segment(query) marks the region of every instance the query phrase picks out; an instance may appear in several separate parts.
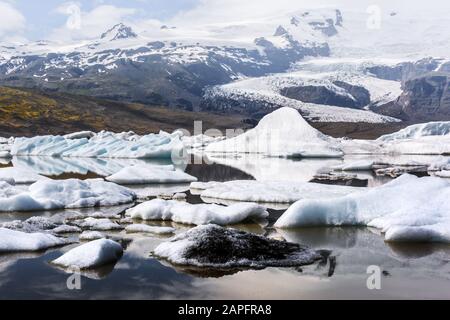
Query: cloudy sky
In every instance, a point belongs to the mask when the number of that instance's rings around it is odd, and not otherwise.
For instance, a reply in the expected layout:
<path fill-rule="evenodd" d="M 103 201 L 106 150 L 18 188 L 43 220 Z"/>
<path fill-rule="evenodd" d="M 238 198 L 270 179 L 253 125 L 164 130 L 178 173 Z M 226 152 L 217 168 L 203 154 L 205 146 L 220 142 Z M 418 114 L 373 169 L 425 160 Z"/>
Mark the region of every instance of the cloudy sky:
<path fill-rule="evenodd" d="M 378 4 L 383 10 L 402 10 L 412 15 L 425 14 L 450 15 L 450 1 L 446 0 L 297 0 L 152 0 L 83 0 L 69 1 L 47 0 L 0 0 L 0 41 L 18 41 L 47 39 L 67 41 L 72 40 L 93 39 L 116 23 L 121 22 L 129 23 L 138 30 L 153 27 L 161 23 L 176 24 L 177 26 L 199 24 L 203 23 L 240 21 L 257 18 L 261 16 L 285 13 L 304 8 L 310 8 L 326 6 L 365 11 L 369 5 Z"/>

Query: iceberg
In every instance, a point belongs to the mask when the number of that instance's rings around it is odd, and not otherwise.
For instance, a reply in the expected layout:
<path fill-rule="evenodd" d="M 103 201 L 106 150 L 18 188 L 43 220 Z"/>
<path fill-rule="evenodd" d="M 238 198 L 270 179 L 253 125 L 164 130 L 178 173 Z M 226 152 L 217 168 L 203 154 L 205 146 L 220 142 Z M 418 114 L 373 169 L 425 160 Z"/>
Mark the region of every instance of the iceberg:
<path fill-rule="evenodd" d="M 244 268 L 261 269 L 267 267 L 290 267 L 308 265 L 322 259 L 322 255 L 318 252 L 303 246 L 296 244 L 270 239 L 266 237 L 213 225 L 206 225 L 197 227 L 177 236 L 173 240 L 161 244 L 155 249 L 154 254 L 176 265 L 213 268 Z"/>
<path fill-rule="evenodd" d="M 195 183 L 191 184 L 191 188 L 195 190 L 203 190 L 200 194 L 202 198 L 248 202 L 265 203 L 293 203 L 301 199 L 309 199 L 325 197 L 330 198 L 339 197 L 360 191 L 360 188 L 343 186 L 337 186 L 304 182 L 276 181 L 243 181 L 232 181 L 221 183 L 217 182 L 203 183 Z"/>
<path fill-rule="evenodd" d="M 82 245 L 69 251 L 59 258 L 51 262 L 54 264 L 65 268 L 69 268 L 90 269 L 96 268 L 117 262 L 123 254 L 123 249 L 121 245 L 115 241 L 104 239 L 99 239 Z"/>
<path fill-rule="evenodd" d="M 437 242 L 450 243 L 450 206 L 448 200 L 450 196 L 450 181 L 433 177 L 420 178 L 406 174 L 388 184 L 341 197 L 330 199 L 324 195 L 320 198 L 301 200 L 292 205 L 280 218 L 274 226 L 278 228 L 289 228 L 319 226 L 334 226 L 357 225 L 378 228 L 384 233 L 386 241 Z"/>
<path fill-rule="evenodd" d="M 136 198 L 136 194 L 130 190 L 112 183 L 101 180 L 89 180 L 83 181 L 75 179 L 67 180 L 42 180 L 35 183 L 30 186 L 24 191 L 5 182 L 0 182 L 0 212 L 27 211 L 49 210 L 64 209 L 85 208 L 120 205 L 133 202 Z"/>
<path fill-rule="evenodd" d="M 206 148 L 206 153 L 231 153 L 254 154 L 262 154 L 267 156 L 276 157 L 315 158 L 339 158 L 343 156 L 342 152 L 335 143 L 333 139 L 321 133 L 306 122 L 297 110 L 285 107 L 275 111 L 262 119 L 256 128 L 234 138 L 210 144 Z"/>
<path fill-rule="evenodd" d="M 6 168 L 0 168 L 0 181 L 14 181 L 15 184 L 31 184 L 43 180 L 49 180 L 49 178 L 40 175 L 30 170 L 21 168 L 11 167 Z"/>
<path fill-rule="evenodd" d="M 160 199 L 156 199 L 151 201 L 143 203 L 126 211 L 126 214 L 134 219 L 168 221 L 191 225 L 203 225 L 208 224 L 227 225 L 236 224 L 248 220 L 258 220 L 268 218 L 268 213 L 264 207 L 255 204 L 247 203 L 238 204 L 227 207 L 211 204 L 201 204 L 195 205 L 173 200 L 168 201 Z"/>
<path fill-rule="evenodd" d="M 129 133 L 125 133 L 117 134 L 109 132 L 101 132 L 90 138 L 83 138 L 75 139 L 62 136 L 38 136 L 30 138 L 16 138 L 11 149 L 11 154 L 15 156 L 39 156 L 62 157 L 95 158 L 122 158 L 126 159 L 133 158 L 141 159 L 150 158 L 171 158 L 173 154 L 180 154 L 183 149 L 183 145 L 180 139 L 180 133 L 170 134 L 162 132 L 158 134 L 151 134 L 144 136 L 140 136 Z"/>
<path fill-rule="evenodd" d="M 102 239 L 107 237 L 106 236 L 100 232 L 96 231 L 85 231 L 79 235 L 79 240 L 82 241 L 90 241 Z"/>
<path fill-rule="evenodd" d="M 67 240 L 63 239 L 54 236 L 50 234 L 40 233 L 27 233 L 19 231 L 12 230 L 4 228 L 0 228 L 0 253 L 11 253 L 18 252 L 39 251 L 51 248 L 65 245 L 71 243 Z"/>
<path fill-rule="evenodd" d="M 106 178 L 106 180 L 112 182 L 123 185 L 131 185 L 154 184 L 169 184 L 188 183 L 196 181 L 198 179 L 180 170 L 176 169 L 172 166 L 164 166 L 142 165 L 134 165 L 136 166 L 127 167 L 112 175 Z"/>
<path fill-rule="evenodd" d="M 120 225 L 118 223 L 114 222 L 111 220 L 106 218 L 100 219 L 89 217 L 79 222 L 75 221 L 72 223 L 79 225 L 81 228 L 96 231 L 104 231 L 123 230 L 124 228 Z"/>
<path fill-rule="evenodd" d="M 125 230 L 128 233 L 143 233 L 160 234 L 162 235 L 167 234 L 171 234 L 175 232 L 175 229 L 170 227 L 158 227 L 150 226 L 143 224 L 133 224 L 126 227 Z"/>

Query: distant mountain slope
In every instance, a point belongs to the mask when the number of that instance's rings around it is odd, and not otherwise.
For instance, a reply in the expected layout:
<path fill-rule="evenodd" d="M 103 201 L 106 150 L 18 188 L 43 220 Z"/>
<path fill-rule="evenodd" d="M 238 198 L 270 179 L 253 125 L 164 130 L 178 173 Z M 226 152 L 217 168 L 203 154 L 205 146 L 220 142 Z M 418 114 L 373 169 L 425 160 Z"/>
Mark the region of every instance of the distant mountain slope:
<path fill-rule="evenodd" d="M 82 96 L 60 93 L 44 93 L 28 89 L 20 89 L 4 87 L 0 87 L 0 136 L 8 136 L 58 134 L 63 134 L 83 130 L 90 130 L 95 131 L 108 130 L 119 132 L 132 130 L 140 134 L 166 130 L 170 131 L 183 128 L 193 131 L 194 121 L 203 121 L 203 129 L 215 128 L 223 130 L 229 128 L 245 128 L 249 126 L 243 123 L 243 117 L 189 112 L 142 105 L 108 101 Z"/>

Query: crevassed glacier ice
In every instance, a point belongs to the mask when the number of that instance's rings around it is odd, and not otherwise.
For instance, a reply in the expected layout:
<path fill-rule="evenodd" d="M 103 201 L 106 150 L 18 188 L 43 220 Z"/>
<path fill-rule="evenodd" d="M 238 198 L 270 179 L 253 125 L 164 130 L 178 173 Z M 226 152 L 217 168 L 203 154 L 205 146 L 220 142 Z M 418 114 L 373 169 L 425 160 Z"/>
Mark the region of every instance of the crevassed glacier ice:
<path fill-rule="evenodd" d="M 54 264 L 66 268 L 71 268 L 76 267 L 80 269 L 88 269 L 100 267 L 109 264 L 117 262 L 123 254 L 123 249 L 121 245 L 114 241 L 106 239 L 99 239 L 82 245 L 69 251 L 59 258 L 51 262 Z"/>
<path fill-rule="evenodd" d="M 84 208 L 119 205 L 133 202 L 136 198 L 136 194 L 130 190 L 112 183 L 101 180 L 89 180 L 83 181 L 75 179 L 67 180 L 45 180 L 39 181 L 33 184 L 26 190 L 19 189 L 5 182 L 0 182 L 0 212 L 26 211 L 49 210 L 72 208 Z"/>
<path fill-rule="evenodd" d="M 17 156 L 40 156 L 63 157 L 98 158 L 170 158 L 173 152 L 180 153 L 183 148 L 179 133 L 170 134 L 162 132 L 158 134 L 151 134 L 143 136 L 126 133 L 117 134 L 109 132 L 102 132 L 89 139 L 87 138 L 73 139 L 62 136 L 38 136 L 30 138 L 16 138 L 11 150 L 11 154 Z"/>
<path fill-rule="evenodd" d="M 239 223 L 249 219 L 258 220 L 263 219 L 268 217 L 268 213 L 264 207 L 255 204 L 247 203 L 238 204 L 227 207 L 211 204 L 201 204 L 195 205 L 178 201 L 168 200 L 156 199 L 141 204 L 131 209 L 127 210 L 126 214 L 134 218 L 145 220 L 156 220 L 171 221 L 184 224 L 197 225 L 203 225 L 212 223 L 219 225 L 230 225 Z"/>
<path fill-rule="evenodd" d="M 39 251 L 54 247 L 65 245 L 71 242 L 61 238 L 56 237 L 52 235 L 43 233 L 27 233 L 19 231 L 12 230 L 4 228 L 0 228 L 0 253 L 26 252 L 29 251 Z"/>
<path fill-rule="evenodd" d="M 290 228 L 312 226 L 328 226 L 361 225 L 373 227 L 380 229 L 385 233 L 386 241 L 450 242 L 450 204 L 448 200 L 450 196 L 450 181 L 433 177 L 420 178 L 406 174 L 385 185 L 345 196 L 331 199 L 324 196 L 320 198 L 299 201 L 290 207 L 280 219 L 274 225 L 279 228 Z"/>
<path fill-rule="evenodd" d="M 113 182 L 118 184 L 131 185 L 154 184 L 165 184 L 188 183 L 196 181 L 198 179 L 172 166 L 164 166 L 142 165 L 134 165 L 136 166 L 127 167 L 112 175 L 106 178 L 107 181 Z"/>
<path fill-rule="evenodd" d="M 285 107 L 277 110 L 263 118 L 260 122 L 257 127 L 243 134 L 233 138 L 211 144 L 206 147 L 206 152 L 213 153 L 240 153 L 261 154 L 276 157 L 320 158 L 339 158 L 343 156 L 342 152 L 332 139 L 310 126 L 302 117 L 297 110 Z"/>
<path fill-rule="evenodd" d="M 392 134 L 384 135 L 377 140 L 387 142 L 399 140 L 419 138 L 425 137 L 438 136 L 442 137 L 445 136 L 450 137 L 450 122 L 432 122 L 428 123 L 413 125 Z"/>

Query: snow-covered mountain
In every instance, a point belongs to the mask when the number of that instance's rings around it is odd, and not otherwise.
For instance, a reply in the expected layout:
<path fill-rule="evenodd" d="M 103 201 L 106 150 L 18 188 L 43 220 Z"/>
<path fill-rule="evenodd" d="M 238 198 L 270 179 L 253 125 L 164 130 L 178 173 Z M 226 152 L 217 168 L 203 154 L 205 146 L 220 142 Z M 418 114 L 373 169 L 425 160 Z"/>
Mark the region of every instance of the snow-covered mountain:
<path fill-rule="evenodd" d="M 426 57 L 444 58 L 440 64 L 445 65 L 450 48 L 448 19 L 410 18 L 399 12 L 384 12 L 374 24 L 366 12 L 343 11 L 332 8 L 300 11 L 251 20 L 231 23 L 217 23 L 193 27 L 161 25 L 137 32 L 132 26 L 117 24 L 96 39 L 67 44 L 47 41 L 19 44 L 0 44 L 0 85 L 37 88 L 45 90 L 61 91 L 123 101 L 139 102 L 193 110 L 203 109 L 255 114 L 268 112 L 270 108 L 289 105 L 304 111 L 304 115 L 314 120 L 340 120 L 365 121 L 369 118 L 379 123 L 393 120 L 369 113 L 368 108 L 379 112 L 388 110 L 383 105 L 396 102 L 402 93 L 400 88 L 414 73 L 415 68 L 406 66 Z M 333 114 L 347 114 L 343 116 L 332 117 Z"/>

